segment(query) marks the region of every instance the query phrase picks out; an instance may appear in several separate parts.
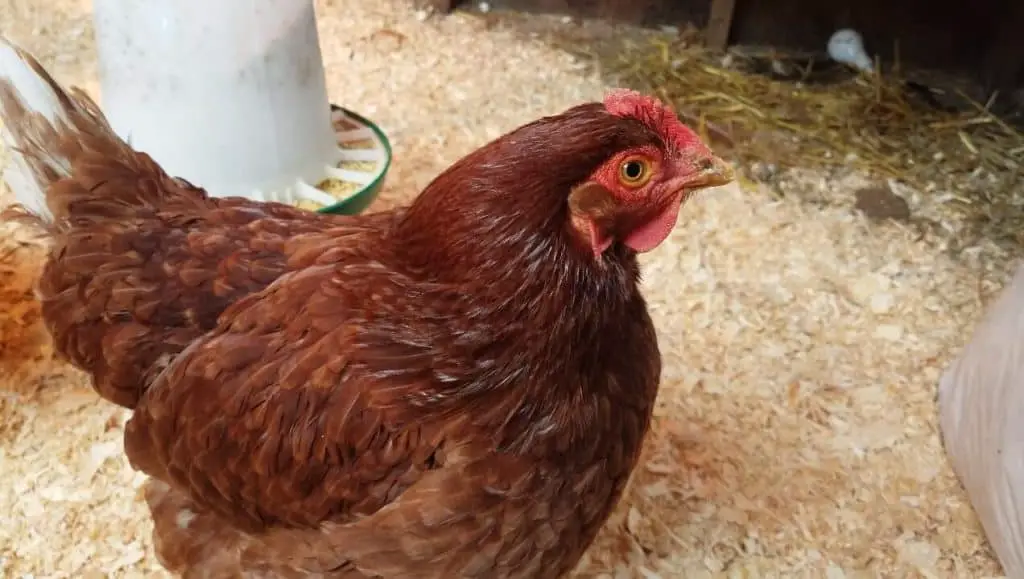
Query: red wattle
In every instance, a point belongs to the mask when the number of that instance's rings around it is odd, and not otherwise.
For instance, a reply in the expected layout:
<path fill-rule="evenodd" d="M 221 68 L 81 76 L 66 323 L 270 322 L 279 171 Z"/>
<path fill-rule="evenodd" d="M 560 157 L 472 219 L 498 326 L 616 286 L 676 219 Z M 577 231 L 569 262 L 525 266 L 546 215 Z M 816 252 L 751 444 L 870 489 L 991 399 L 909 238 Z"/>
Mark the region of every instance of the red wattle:
<path fill-rule="evenodd" d="M 640 253 L 650 251 L 665 241 L 672 231 L 677 221 L 681 206 L 681 202 L 672 202 L 652 219 L 642 224 L 629 233 L 623 241 L 627 246 Z"/>

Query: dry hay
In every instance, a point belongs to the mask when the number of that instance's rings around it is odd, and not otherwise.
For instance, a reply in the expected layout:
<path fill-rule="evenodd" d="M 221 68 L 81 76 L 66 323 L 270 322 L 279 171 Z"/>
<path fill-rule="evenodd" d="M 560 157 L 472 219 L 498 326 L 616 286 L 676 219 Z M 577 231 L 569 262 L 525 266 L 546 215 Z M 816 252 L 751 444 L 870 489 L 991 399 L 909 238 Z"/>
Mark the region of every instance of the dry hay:
<path fill-rule="evenodd" d="M 832 174 L 854 171 L 895 180 L 918 191 L 932 194 L 943 213 L 953 219 L 972 222 L 969 242 L 992 236 L 1014 247 L 1024 241 L 1018 224 L 1024 215 L 1024 132 L 991 112 L 999 95 L 991 95 L 985 104 L 971 98 L 975 88 L 959 79 L 927 71 L 904 71 L 898 63 L 873 75 L 858 75 L 818 54 L 796 54 L 752 47 L 732 47 L 726 55 L 708 52 L 699 45 L 697 32 L 691 28 L 683 31 L 598 34 L 599 42 L 580 42 L 581 32 L 546 31 L 554 43 L 594 65 L 611 81 L 654 93 L 667 100 L 718 149 L 752 166 L 746 176 L 759 181 L 793 168 L 818 169 Z"/>
<path fill-rule="evenodd" d="M 1024 134 L 989 111 L 992 103 L 980 104 L 955 87 L 957 108 L 952 108 L 951 101 L 928 103 L 916 92 L 907 88 L 898 62 L 892 70 L 871 75 L 837 74 L 833 66 L 816 61 L 814 55 L 800 58 L 762 50 L 735 48 L 723 57 L 706 51 L 688 34 L 649 34 L 606 45 L 598 52 L 576 51 L 603 63 L 605 72 L 617 77 L 625 84 L 649 90 L 676 104 L 677 108 L 712 139 L 731 141 L 743 159 L 774 162 L 787 167 L 828 168 L 839 166 L 851 167 L 897 179 L 922 190 L 946 187 L 967 173 L 985 172 L 997 190 L 1006 190 L 1020 182 L 1024 155 Z M 815 66 L 826 68 L 822 76 L 828 80 L 814 82 Z M 719 134 L 706 129 L 717 125 Z"/>
<path fill-rule="evenodd" d="M 577 574 L 585 578 L 674 577 L 985 577 L 999 574 L 969 505 L 943 455 L 937 432 L 934 397 L 938 375 L 981 311 L 984 299 L 1004 281 L 1005 259 L 992 244 L 982 243 L 951 257 L 948 247 L 965 225 L 937 210 L 931 195 L 904 191 L 911 208 L 943 225 L 923 233 L 911 224 L 869 222 L 841 201 L 814 206 L 761 185 L 730 186 L 702 195 L 684 211 L 683 222 L 666 245 L 644 257 L 645 288 L 664 352 L 663 386 L 646 455 L 628 494 Z M 462 14 L 420 22 L 402 0 L 344 4 L 320 0 L 320 30 L 333 100 L 379 122 L 395 146 L 395 163 L 382 196 L 382 205 L 405 200 L 455 158 L 517 124 L 602 95 L 604 82 L 560 50 L 502 25 L 485 23 Z M 0 408 L 0 535 L 0 570 L 5 576 L 68 577 L 161 577 L 150 549 L 148 513 L 135 492 L 141 477 L 131 471 L 119 449 L 122 414 L 87 391 L 82 375 L 53 363 L 31 390 L 22 389 Z M 63 78 L 95 89 L 93 46 L 68 41 L 66 31 L 84 21 L 50 14 L 9 14 L 10 0 L 0 0 L 0 17 Z M 833 200 L 848 198 L 857 182 L 806 170 L 799 187 Z M 382 42 L 374 30 L 393 30 L 406 39 L 400 44 Z M 41 20 L 57 33 L 29 38 Z M 45 8 L 80 9 L 81 3 L 63 0 Z M 798 184 L 781 182 L 784 192 Z"/>

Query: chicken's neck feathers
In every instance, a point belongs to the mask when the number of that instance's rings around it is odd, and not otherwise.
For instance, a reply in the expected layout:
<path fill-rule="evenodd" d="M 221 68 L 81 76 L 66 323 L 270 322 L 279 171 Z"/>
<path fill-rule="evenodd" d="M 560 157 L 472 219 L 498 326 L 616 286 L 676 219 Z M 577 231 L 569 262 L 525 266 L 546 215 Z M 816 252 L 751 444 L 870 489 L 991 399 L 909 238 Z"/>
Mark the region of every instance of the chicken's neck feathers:
<path fill-rule="evenodd" d="M 618 243 L 597 258 L 570 222 L 568 194 L 618 151 L 661 141 L 642 126 L 610 115 L 601 104 L 589 104 L 523 126 L 464 157 L 430 183 L 391 230 L 387 244 L 393 249 L 392 262 L 413 284 L 423 312 L 408 312 L 413 317 L 429 317 L 406 337 L 413 351 L 421 344 L 435 344 L 419 355 L 433 362 L 431 384 L 416 403 L 440 412 L 471 412 L 478 426 L 491 427 L 505 446 L 525 446 L 546 436 L 584 445 L 593 443 L 594 425 L 609 420 L 632 420 L 648 411 L 661 367 L 653 327 L 638 288 L 639 273 L 635 253 Z"/>
<path fill-rule="evenodd" d="M 538 445 L 549 434 L 562 445 L 593 444 L 591 428 L 602 407 L 614 406 L 625 411 L 649 392 L 640 392 L 622 376 L 610 376 L 609 363 L 621 368 L 620 358 L 636 358 L 647 372 L 648 357 L 657 356 L 653 333 L 638 286 L 639 274 L 635 253 L 616 245 L 598 262 L 555 225 L 527 227 L 508 221 L 508 231 L 499 219 L 485 236 L 483 231 L 466 243 L 473 251 L 447 262 L 450 255 L 422 245 L 414 255 L 434 256 L 434 263 L 409 261 L 408 244 L 399 244 L 395 258 L 413 282 L 408 289 L 422 300 L 409 315 L 420 320 L 409 325 L 409 342 L 436 343 L 430 337 L 447 336 L 429 356 L 434 360 L 432 388 L 418 393 L 413 403 L 441 413 L 468 411 L 479 426 L 490 429 L 500 439 L 499 446 L 511 449 Z M 657 380 L 657 369 L 634 377 L 640 384 Z M 459 241 L 446 238 L 446 247 L 460 247 Z"/>

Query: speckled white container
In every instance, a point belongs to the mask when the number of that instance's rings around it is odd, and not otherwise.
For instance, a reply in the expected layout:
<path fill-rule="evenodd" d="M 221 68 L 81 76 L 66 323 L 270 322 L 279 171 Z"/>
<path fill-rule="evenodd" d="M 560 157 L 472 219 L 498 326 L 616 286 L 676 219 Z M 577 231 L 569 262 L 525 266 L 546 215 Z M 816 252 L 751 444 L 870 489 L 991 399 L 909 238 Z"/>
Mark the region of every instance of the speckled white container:
<path fill-rule="evenodd" d="M 340 157 L 330 117 L 313 3 L 309 0 L 145 0 L 94 0 L 94 19 L 100 63 L 102 106 L 114 129 L 137 149 L 148 153 L 170 173 L 185 178 L 216 196 L 243 196 L 255 199 L 292 200 L 289 191 L 324 179 L 326 167 L 335 165 Z"/>
<path fill-rule="evenodd" d="M 987 312 L 961 353 L 947 368 L 940 380 L 938 393 L 939 423 L 946 452 L 969 497 L 993 549 L 1009 579 L 1024 579 L 1024 420 L 1024 298 L 1024 266 L 1019 266 L 1012 280 L 1005 286 L 999 299 L 987 307 Z"/>

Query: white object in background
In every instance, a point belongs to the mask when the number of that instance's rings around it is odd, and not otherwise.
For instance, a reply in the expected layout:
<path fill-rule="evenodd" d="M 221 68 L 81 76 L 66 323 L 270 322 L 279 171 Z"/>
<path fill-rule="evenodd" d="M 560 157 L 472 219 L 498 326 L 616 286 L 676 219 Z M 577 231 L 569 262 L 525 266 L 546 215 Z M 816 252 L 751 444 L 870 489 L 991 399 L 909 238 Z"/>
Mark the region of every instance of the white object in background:
<path fill-rule="evenodd" d="M 93 0 L 94 17 L 102 87 L 102 107 L 113 128 L 136 149 L 148 153 L 171 174 L 182 177 L 218 196 L 243 196 L 258 200 L 292 201 L 298 188 L 304 197 L 331 204 L 334 199 L 309 185 L 319 183 L 341 158 L 332 125 L 312 0 Z"/>
<path fill-rule="evenodd" d="M 940 426 L 945 448 L 1008 578 L 1024 579 L 1024 267 L 1020 267 L 1000 297 L 989 309 L 959 358 L 952 363 L 940 380 L 939 395 Z"/>
<path fill-rule="evenodd" d="M 853 66 L 865 72 L 874 72 L 874 64 L 872 58 L 866 53 L 861 35 L 854 29 L 842 29 L 835 32 L 830 39 L 827 46 L 829 56 L 835 61 Z"/>

